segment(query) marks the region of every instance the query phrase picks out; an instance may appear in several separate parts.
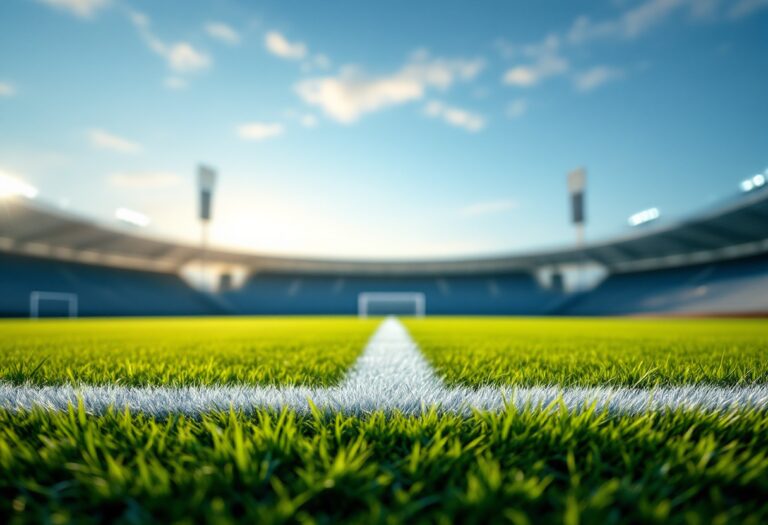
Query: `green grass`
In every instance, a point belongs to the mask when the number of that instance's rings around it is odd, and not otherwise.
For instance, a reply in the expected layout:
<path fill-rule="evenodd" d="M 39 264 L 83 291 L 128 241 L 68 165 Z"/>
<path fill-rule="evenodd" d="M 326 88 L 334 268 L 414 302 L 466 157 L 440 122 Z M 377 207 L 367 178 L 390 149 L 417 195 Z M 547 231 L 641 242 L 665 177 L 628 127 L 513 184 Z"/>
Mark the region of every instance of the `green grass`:
<path fill-rule="evenodd" d="M 0 321 L 0 380 L 15 383 L 56 384 L 67 383 L 142 385 L 237 384 L 300 384 L 326 386 L 339 381 L 360 353 L 379 321 L 350 318 L 245 318 L 209 319 L 191 318 L 187 319 L 135 319 L 8 321 Z"/>
<path fill-rule="evenodd" d="M 0 523 L 329 523 L 511 523 L 515 524 L 644 523 L 768 523 L 768 411 L 748 410 L 720 414 L 684 411 L 630 415 L 531 409 L 461 416 L 431 413 L 421 416 L 375 413 L 360 417 L 257 410 L 253 413 L 213 412 L 200 417 L 155 417 L 121 411 L 92 416 L 76 405 L 66 412 L 0 410 Z M 0 379 L 18 383 L 187 384 L 300 383 L 326 386 L 339 380 L 359 354 L 379 321 L 282 318 L 0 322 Z M 511 319 L 430 319 L 406 322 L 436 368 L 452 383 L 639 385 L 706 383 L 735 384 L 766 381 L 768 337 L 764 322 L 734 321 Z"/>
<path fill-rule="evenodd" d="M 640 386 L 701 383 L 731 385 L 768 382 L 768 324 L 763 320 L 687 320 L 615 319 L 427 318 L 404 321 L 412 335 L 433 365 L 452 384 L 576 385 L 591 386 L 611 385 Z"/>
<path fill-rule="evenodd" d="M 259 523 L 508 523 L 681 523 L 766 523 L 768 515 L 768 419 L 763 413 L 749 412 L 720 415 L 686 412 L 615 417 L 602 414 L 529 411 L 463 417 L 431 414 L 419 417 L 373 414 L 364 418 L 261 412 L 249 416 L 235 413 L 213 413 L 198 419 L 179 417 L 157 420 L 123 412 L 94 417 L 75 407 L 68 413 L 0 413 L 0 521 L 7 523 Z"/>

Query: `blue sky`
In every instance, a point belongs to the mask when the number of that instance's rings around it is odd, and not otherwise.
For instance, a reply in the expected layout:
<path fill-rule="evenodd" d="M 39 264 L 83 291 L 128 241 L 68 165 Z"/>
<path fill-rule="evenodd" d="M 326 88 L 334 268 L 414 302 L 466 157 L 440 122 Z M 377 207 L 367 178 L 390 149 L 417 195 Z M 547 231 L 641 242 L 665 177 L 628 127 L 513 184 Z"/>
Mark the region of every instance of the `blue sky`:
<path fill-rule="evenodd" d="M 110 223 L 118 206 L 140 211 L 153 219 L 147 233 L 197 240 L 195 166 L 202 161 L 219 169 L 212 234 L 214 244 L 276 253 L 375 258 L 434 257 L 522 251 L 571 243 L 565 180 L 567 172 L 582 165 L 588 170 L 588 240 L 624 233 L 628 215 L 655 205 L 669 221 L 736 195 L 740 180 L 768 168 L 768 36 L 768 0 L 650 0 L 501 2 L 389 2 L 58 0 L 4 0 L 0 6 L 0 171 L 38 186 L 41 199 Z"/>

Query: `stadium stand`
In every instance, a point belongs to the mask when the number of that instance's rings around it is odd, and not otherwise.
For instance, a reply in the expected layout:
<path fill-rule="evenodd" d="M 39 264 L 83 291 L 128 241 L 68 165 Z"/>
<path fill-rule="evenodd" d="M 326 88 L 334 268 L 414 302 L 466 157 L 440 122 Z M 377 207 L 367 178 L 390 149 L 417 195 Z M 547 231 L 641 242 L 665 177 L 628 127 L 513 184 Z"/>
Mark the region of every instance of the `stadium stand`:
<path fill-rule="evenodd" d="M 127 269 L 7 254 L 0 254 L 0 316 L 11 317 L 26 317 L 30 315 L 30 297 L 33 292 L 40 292 L 76 295 L 78 304 L 78 316 L 136 316 L 197 315 L 221 313 L 221 309 L 204 295 L 192 289 L 177 274 Z M 40 307 L 39 316 L 68 316 L 66 305 L 58 301 L 49 301 Z"/>
<path fill-rule="evenodd" d="M 762 190 L 739 197 L 686 220 L 632 230 L 617 238 L 573 248 L 489 257 L 423 261 L 360 261 L 279 257 L 214 249 L 204 252 L 198 247 L 137 234 L 137 230 L 119 230 L 28 199 L 5 200 L 0 210 L 0 316 L 29 316 L 31 293 L 37 292 L 77 295 L 79 316 L 131 315 L 302 314 L 357 314 L 359 294 L 369 292 L 406 292 L 425 296 L 427 315 L 768 315 L 768 191 Z M 248 275 L 242 286 L 234 286 L 230 274 L 222 273 L 226 284 L 219 293 L 201 293 L 179 276 L 182 269 L 204 259 L 223 268 L 240 268 Z M 588 292 L 568 293 L 558 284 L 564 268 L 590 264 L 604 270 L 608 277 Z M 69 315 L 66 303 L 48 300 L 40 310 L 40 315 Z M 537 278 L 549 271 L 554 279 L 546 289 Z"/>
<path fill-rule="evenodd" d="M 528 272 L 504 272 L 473 275 L 425 276 L 360 276 L 345 274 L 328 275 L 274 272 L 270 271 L 253 275 L 241 289 L 224 293 L 227 301 L 235 306 L 239 313 L 254 314 L 340 314 L 353 315 L 357 313 L 359 294 L 367 292 L 412 292 L 424 294 L 426 301 L 426 313 L 430 315 L 446 315 L 471 313 L 479 315 L 540 315 L 548 313 L 562 301 L 562 295 L 542 288 Z"/>
<path fill-rule="evenodd" d="M 768 255 L 755 256 L 704 264 L 689 265 L 675 268 L 616 273 L 612 274 L 593 290 L 582 294 L 554 313 L 566 315 L 627 315 L 656 314 L 746 315 L 768 314 Z"/>

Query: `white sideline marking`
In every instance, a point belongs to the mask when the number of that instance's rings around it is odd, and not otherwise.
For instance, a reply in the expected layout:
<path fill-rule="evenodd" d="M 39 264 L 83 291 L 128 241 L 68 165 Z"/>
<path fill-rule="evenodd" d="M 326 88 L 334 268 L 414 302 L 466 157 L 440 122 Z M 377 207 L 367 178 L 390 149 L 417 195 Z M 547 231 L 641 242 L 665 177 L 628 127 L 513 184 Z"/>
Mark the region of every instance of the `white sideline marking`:
<path fill-rule="evenodd" d="M 664 387 L 652 389 L 601 387 L 460 387 L 448 388 L 435 374 L 402 324 L 394 318 L 388 318 L 380 326 L 341 385 L 329 388 L 223 386 L 183 387 L 148 386 L 140 387 L 70 385 L 46 386 L 0 384 L 0 407 L 16 410 L 38 407 L 56 411 L 66 410 L 81 398 L 88 413 L 104 413 L 111 407 L 156 415 L 179 413 L 193 415 L 218 409 L 250 411 L 261 408 L 290 408 L 302 413 L 310 412 L 309 399 L 319 408 L 326 411 L 360 414 L 378 410 L 417 414 L 435 408 L 442 412 L 469 413 L 473 410 L 502 410 L 509 404 L 521 409 L 528 407 L 545 407 L 558 401 L 569 410 L 581 410 L 594 404 L 596 409 L 617 413 L 639 413 L 684 408 L 720 411 L 737 408 L 768 409 L 768 385 L 735 387 L 699 386 Z"/>

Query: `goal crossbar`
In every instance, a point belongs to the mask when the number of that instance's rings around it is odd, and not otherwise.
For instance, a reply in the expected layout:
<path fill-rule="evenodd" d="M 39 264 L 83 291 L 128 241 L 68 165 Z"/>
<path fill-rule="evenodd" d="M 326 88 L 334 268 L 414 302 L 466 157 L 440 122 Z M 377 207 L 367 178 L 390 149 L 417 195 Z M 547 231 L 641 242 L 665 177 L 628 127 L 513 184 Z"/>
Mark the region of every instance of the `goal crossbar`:
<path fill-rule="evenodd" d="M 34 291 L 30 293 L 30 318 L 38 318 L 40 313 L 40 303 L 43 301 L 56 301 L 67 302 L 68 316 L 72 318 L 77 317 L 78 313 L 78 295 L 73 293 L 38 291 Z"/>
<path fill-rule="evenodd" d="M 420 292 L 363 292 L 358 294 L 358 315 L 362 318 L 368 317 L 370 305 L 373 302 L 393 303 L 404 302 L 402 303 L 411 302 L 414 306 L 414 315 L 417 317 L 424 317 L 426 308 L 426 301 L 425 294 Z"/>

